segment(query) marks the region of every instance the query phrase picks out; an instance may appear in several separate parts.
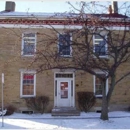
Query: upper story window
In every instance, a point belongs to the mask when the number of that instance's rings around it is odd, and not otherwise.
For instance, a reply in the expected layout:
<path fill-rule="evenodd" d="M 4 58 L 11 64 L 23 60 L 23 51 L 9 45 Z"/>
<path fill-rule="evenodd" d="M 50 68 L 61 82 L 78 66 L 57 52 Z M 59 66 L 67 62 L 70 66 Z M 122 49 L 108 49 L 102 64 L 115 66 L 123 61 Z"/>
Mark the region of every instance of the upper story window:
<path fill-rule="evenodd" d="M 58 49 L 60 56 L 66 56 L 64 57 L 68 56 L 71 56 L 72 52 L 72 49 L 70 43 L 71 45 L 71 38 L 70 34 L 59 34 L 58 41 L 59 42 L 58 45 Z"/>
<path fill-rule="evenodd" d="M 94 53 L 99 56 L 101 57 L 105 57 L 107 54 L 107 44 L 104 38 L 98 35 L 94 35 L 93 41 L 94 47 Z"/>
<path fill-rule="evenodd" d="M 22 37 L 22 55 L 27 56 L 33 56 L 36 51 L 36 34 L 34 33 L 24 33 Z"/>
<path fill-rule="evenodd" d="M 106 86 L 106 92 L 107 94 L 108 86 L 108 79 L 105 81 L 103 81 L 103 79 L 96 76 L 94 76 L 94 92 L 96 97 L 102 97 L 103 95 L 103 90 L 102 85 L 105 84 Z M 100 73 L 97 75 L 106 75 L 104 73 Z M 103 82 L 104 82 L 104 83 L 103 84 Z"/>

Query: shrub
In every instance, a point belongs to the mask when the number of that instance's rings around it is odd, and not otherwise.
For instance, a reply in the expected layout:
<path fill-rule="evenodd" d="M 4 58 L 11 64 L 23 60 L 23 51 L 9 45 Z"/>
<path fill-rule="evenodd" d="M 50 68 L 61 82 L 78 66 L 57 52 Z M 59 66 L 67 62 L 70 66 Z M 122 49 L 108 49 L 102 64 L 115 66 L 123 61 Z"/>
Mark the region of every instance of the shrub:
<path fill-rule="evenodd" d="M 7 111 L 5 115 L 12 115 L 16 109 L 13 105 L 7 105 L 5 108 Z"/>
<path fill-rule="evenodd" d="M 128 111 L 130 111 L 130 105 L 128 108 Z"/>
<path fill-rule="evenodd" d="M 46 108 L 49 103 L 49 97 L 47 96 L 36 96 L 38 97 L 27 98 L 25 99 L 27 106 L 33 110 L 41 113 L 42 115 L 44 113 Z"/>
<path fill-rule="evenodd" d="M 92 105 L 93 107 L 96 101 L 96 99 L 93 92 L 77 92 L 78 100 L 78 104 L 81 111 L 88 112 L 92 107 Z"/>

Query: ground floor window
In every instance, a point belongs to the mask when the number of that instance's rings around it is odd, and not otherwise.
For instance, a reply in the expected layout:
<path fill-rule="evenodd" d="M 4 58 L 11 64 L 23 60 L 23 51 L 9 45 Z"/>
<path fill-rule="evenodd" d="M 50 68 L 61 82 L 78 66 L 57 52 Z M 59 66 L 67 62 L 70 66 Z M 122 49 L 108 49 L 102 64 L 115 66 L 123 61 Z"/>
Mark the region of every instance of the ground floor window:
<path fill-rule="evenodd" d="M 106 92 L 107 94 L 108 86 L 108 79 L 105 81 L 104 81 L 100 78 L 98 76 L 94 76 L 94 92 L 96 97 L 102 97 L 103 93 L 102 82 L 105 82 L 106 86 Z M 98 73 L 98 75 L 106 76 L 105 75 L 104 73 Z"/>
<path fill-rule="evenodd" d="M 35 93 L 36 89 L 35 91 L 36 83 L 36 74 L 33 72 L 21 72 L 21 90 L 20 94 L 21 92 L 21 97 L 31 97 L 36 95 L 36 91 Z"/>

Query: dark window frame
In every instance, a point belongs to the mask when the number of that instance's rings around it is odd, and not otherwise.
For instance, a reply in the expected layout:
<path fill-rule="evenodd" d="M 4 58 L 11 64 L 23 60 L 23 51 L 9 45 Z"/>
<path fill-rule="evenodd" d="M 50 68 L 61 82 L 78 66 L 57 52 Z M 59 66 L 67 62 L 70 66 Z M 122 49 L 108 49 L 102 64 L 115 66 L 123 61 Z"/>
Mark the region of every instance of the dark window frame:
<path fill-rule="evenodd" d="M 67 33 L 62 33 L 64 34 L 58 34 L 58 52 L 60 56 L 67 57 L 71 57 L 72 55 L 72 54 L 71 40 L 72 40 L 71 34 Z M 68 36 L 68 38 L 65 37 Z"/>

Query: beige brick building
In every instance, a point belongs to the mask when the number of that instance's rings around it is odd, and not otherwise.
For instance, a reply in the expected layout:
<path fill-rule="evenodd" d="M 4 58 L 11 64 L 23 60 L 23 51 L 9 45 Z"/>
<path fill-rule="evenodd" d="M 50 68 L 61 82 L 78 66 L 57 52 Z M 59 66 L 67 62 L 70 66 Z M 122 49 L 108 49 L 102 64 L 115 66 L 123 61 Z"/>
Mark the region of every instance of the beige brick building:
<path fill-rule="evenodd" d="M 73 69 L 68 69 L 64 70 L 58 69 L 48 70 L 41 73 L 36 73 L 36 65 L 29 67 L 30 63 L 34 60 L 35 55 L 34 52 L 36 52 L 40 49 L 45 47 L 43 43 L 48 40 L 46 36 L 41 34 L 48 34 L 53 37 L 58 37 L 56 33 L 50 29 L 52 27 L 48 24 L 52 24 L 54 28 L 60 32 L 64 32 L 64 24 L 65 20 L 62 17 L 50 19 L 51 14 L 46 15 L 44 14 L 36 14 L 38 20 L 30 14 L 13 12 L 12 11 L 8 12 L 4 11 L 6 12 L 1 12 L 0 17 L 0 74 L 4 73 L 5 78 L 4 89 L 4 104 L 10 104 L 16 106 L 20 110 L 25 110 L 27 106 L 26 106 L 24 98 L 33 97 L 40 95 L 44 95 L 49 96 L 50 100 L 49 107 L 48 105 L 47 111 L 50 112 L 53 107 L 74 107 L 78 108 L 77 97 L 77 92 L 82 91 L 89 91 L 94 92 L 96 97 L 97 97 L 97 101 L 95 107 L 101 107 L 102 95 L 100 89 L 97 94 L 96 81 L 96 77 L 87 73 Z M 121 81 L 116 87 L 112 95 L 110 106 L 110 110 L 117 110 L 126 109 L 130 104 L 130 75 L 128 77 Z M 127 62 L 118 69 L 117 78 L 119 77 L 129 70 L 130 70 L 130 62 Z M 79 28 L 80 24 L 69 23 L 71 26 L 67 25 L 66 28 L 71 29 Z M 57 50 L 57 44 L 55 44 L 53 48 L 49 49 Z M 33 49 L 28 48 L 27 42 L 29 42 Z M 108 90 L 109 86 L 109 78 L 106 83 Z M 65 55 L 70 55 L 71 52 L 65 52 L 64 51 Z M 119 29 L 117 25 L 115 31 Z M 0 88 L 0 94 L 1 92 L 1 86 Z M 119 14 L 119 18 L 121 17 Z M 44 40 L 44 42 L 40 41 Z M 1 96 L 0 101 L 1 103 Z M 130 20 L 129 23 L 130 26 Z"/>

